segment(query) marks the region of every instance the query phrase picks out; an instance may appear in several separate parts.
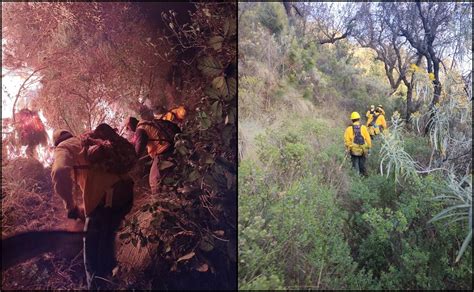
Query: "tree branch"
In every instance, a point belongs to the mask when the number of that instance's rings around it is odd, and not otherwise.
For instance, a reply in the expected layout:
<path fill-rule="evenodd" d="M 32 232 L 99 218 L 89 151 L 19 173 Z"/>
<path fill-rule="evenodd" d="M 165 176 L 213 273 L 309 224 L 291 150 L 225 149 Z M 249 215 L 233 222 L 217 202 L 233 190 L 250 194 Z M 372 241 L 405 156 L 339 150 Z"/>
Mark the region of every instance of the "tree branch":
<path fill-rule="evenodd" d="M 18 100 L 22 90 L 24 89 L 26 84 L 30 78 L 34 76 L 34 74 L 35 74 L 41 70 L 45 69 L 47 67 L 41 67 L 41 68 L 34 70 L 25 80 L 20 87 L 18 91 L 15 99 L 13 105 L 12 111 L 12 115 L 13 123 L 15 123 L 15 112 L 16 104 Z"/>

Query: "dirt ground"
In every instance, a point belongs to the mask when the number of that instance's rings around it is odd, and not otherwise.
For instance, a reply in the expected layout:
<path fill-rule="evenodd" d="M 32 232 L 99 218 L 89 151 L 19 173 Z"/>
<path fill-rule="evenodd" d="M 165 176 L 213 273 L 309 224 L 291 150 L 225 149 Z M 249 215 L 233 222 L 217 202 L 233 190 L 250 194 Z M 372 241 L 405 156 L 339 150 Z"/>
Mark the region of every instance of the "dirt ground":
<path fill-rule="evenodd" d="M 68 219 L 62 199 L 53 193 L 50 176 L 50 169 L 44 169 L 40 163 L 31 159 L 21 158 L 2 165 L 2 238 L 25 231 L 36 230 L 60 230 L 79 231 L 83 229 L 83 221 Z M 66 254 L 47 253 L 12 267 L 2 273 L 2 290 L 59 289 L 87 289 L 84 268 L 82 246 L 80 250 L 72 251 Z M 133 271 L 140 273 L 140 264 L 146 264 L 143 250 L 135 248 L 130 244 L 125 245 L 117 239 L 117 250 L 118 258 L 124 262 L 120 264 L 121 268 L 116 275 L 117 284 L 112 286 L 118 290 L 122 285 L 135 286 Z M 127 217 L 135 215 L 139 206 L 148 200 L 146 189 L 141 185 L 137 185 L 134 207 Z M 80 203 L 80 194 L 76 194 L 76 198 Z M 147 218 L 141 218 L 145 223 Z"/>
<path fill-rule="evenodd" d="M 192 231 L 183 231 L 176 222 L 186 222 L 198 227 L 197 221 L 200 217 L 184 218 L 192 212 L 200 209 L 191 205 L 191 200 L 172 192 L 163 192 L 153 197 L 149 193 L 147 172 L 149 168 L 143 163 L 132 172 L 135 182 L 134 204 L 132 209 L 125 219 L 116 237 L 116 254 L 119 265 L 110 281 L 108 289 L 217 289 L 235 282 L 236 267 L 230 262 L 222 261 L 229 254 L 236 254 L 227 241 L 217 236 L 212 241 L 212 246 L 203 245 L 203 239 L 196 240 L 196 232 L 201 233 L 205 230 L 199 228 Z M 68 219 L 62 199 L 53 192 L 50 175 L 50 168 L 45 168 L 35 159 L 20 158 L 2 163 L 2 238 L 26 231 L 43 230 L 58 230 L 79 231 L 83 230 L 83 221 Z M 76 250 L 70 250 L 66 253 L 46 253 L 3 271 L 2 290 L 59 289 L 87 289 L 81 244 Z M 120 238 L 120 234 L 130 232 L 130 225 L 124 222 L 136 221 L 143 232 L 157 230 L 153 226 L 153 213 L 143 211 L 143 206 L 160 202 L 161 210 L 167 214 L 163 235 L 170 236 L 159 247 L 157 243 L 149 243 L 144 247 L 141 241 L 134 245 Z M 157 252 L 167 244 L 165 256 L 167 262 Z M 171 255 L 184 258 L 184 254 L 190 255 L 190 260 L 172 259 Z M 172 212 L 172 209 L 184 210 L 183 206 L 187 206 L 191 211 Z M 81 194 L 76 192 L 77 203 L 82 201 Z M 190 244 L 196 252 L 189 253 Z"/>

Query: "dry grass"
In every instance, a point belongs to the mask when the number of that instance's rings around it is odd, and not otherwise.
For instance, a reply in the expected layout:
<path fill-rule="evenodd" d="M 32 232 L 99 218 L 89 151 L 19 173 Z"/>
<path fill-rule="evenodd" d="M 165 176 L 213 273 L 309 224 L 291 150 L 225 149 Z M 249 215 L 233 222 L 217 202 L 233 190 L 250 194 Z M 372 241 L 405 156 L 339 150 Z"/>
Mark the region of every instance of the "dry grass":
<path fill-rule="evenodd" d="M 2 167 L 2 237 L 29 230 L 42 230 L 59 229 L 76 230 L 83 225 L 67 219 L 61 198 L 53 194 L 51 187 L 50 170 L 45 168 L 37 161 L 33 159 L 21 158 L 5 162 Z M 59 255 L 47 253 L 4 271 L 2 279 L 2 290 L 45 289 L 85 289 L 85 277 L 81 250 L 80 254 Z"/>

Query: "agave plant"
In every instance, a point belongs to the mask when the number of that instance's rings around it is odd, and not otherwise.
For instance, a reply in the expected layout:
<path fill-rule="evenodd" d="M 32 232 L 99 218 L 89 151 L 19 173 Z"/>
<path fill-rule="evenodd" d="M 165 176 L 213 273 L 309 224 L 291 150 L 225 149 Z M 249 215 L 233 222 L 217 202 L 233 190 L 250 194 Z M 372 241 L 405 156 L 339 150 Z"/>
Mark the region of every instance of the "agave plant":
<path fill-rule="evenodd" d="M 440 151 L 442 157 L 445 157 L 448 143 L 448 140 L 450 136 L 450 121 L 452 118 L 451 109 L 448 107 L 442 107 L 438 104 L 426 113 L 431 117 L 432 122 L 429 134 L 430 138 L 430 142 L 432 146 L 436 151 Z"/>
<path fill-rule="evenodd" d="M 381 159 L 380 164 L 380 170 L 382 175 L 384 175 L 384 163 L 387 177 L 389 176 L 391 171 L 394 171 L 395 179 L 398 183 L 398 178 L 401 174 L 404 177 L 416 175 L 417 168 L 417 164 L 409 154 L 404 149 L 402 137 L 403 126 L 403 122 L 398 112 L 395 112 L 391 118 L 391 127 L 389 127 L 390 132 L 385 132 L 381 135 L 383 140 L 380 152 Z"/>
<path fill-rule="evenodd" d="M 422 72 L 422 70 L 416 70 L 413 76 L 414 80 L 414 82 L 413 80 L 414 86 L 415 98 L 423 100 L 425 103 L 432 95 L 434 90 L 433 85 L 433 84 L 428 73 L 426 72 Z"/>
<path fill-rule="evenodd" d="M 424 170 L 403 150 L 402 131 L 402 123 L 397 115 L 392 116 L 391 134 L 384 135 L 383 144 L 381 150 L 381 157 L 380 168 L 383 175 L 384 165 L 388 176 L 392 168 L 395 173 L 395 180 L 400 173 L 405 176 L 431 172 L 437 170 L 442 170 L 448 172 L 448 188 L 445 193 L 434 198 L 439 201 L 445 202 L 446 208 L 433 217 L 429 222 L 450 218 L 450 223 L 467 220 L 468 226 L 467 234 L 456 258 L 457 263 L 472 240 L 472 175 L 465 175 L 460 179 L 456 179 L 456 174 L 462 173 L 463 169 L 467 168 L 466 174 L 471 172 L 471 160 L 462 161 L 455 160 L 468 154 L 472 144 L 472 103 L 457 84 L 455 78 L 447 79 L 444 95 L 440 102 L 423 114 L 417 112 L 411 115 L 411 122 L 416 125 L 418 132 L 425 127 L 420 125 L 422 119 L 426 121 L 430 119 L 432 124 L 429 134 L 431 147 L 440 154 L 441 160 L 439 160 L 442 167 Z M 426 80 L 419 79 L 416 89 L 419 98 L 424 96 L 432 90 L 426 86 Z"/>
<path fill-rule="evenodd" d="M 467 175 L 459 180 L 457 180 L 452 172 L 449 176 L 448 192 L 447 192 L 434 198 L 434 200 L 442 201 L 446 203 L 447 207 L 440 212 L 427 222 L 429 223 L 450 218 L 450 223 L 461 221 L 467 221 L 468 225 L 468 232 L 458 253 L 455 262 L 458 262 L 470 243 L 472 238 L 472 179 L 471 175 Z"/>

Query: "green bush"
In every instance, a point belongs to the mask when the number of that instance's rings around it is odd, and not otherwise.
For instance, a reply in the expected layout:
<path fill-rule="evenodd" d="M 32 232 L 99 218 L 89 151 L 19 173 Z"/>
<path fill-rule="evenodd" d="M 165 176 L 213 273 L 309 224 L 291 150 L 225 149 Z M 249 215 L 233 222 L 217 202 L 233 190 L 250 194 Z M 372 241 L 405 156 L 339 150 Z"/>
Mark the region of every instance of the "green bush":
<path fill-rule="evenodd" d="M 280 197 L 269 203 L 266 211 L 258 210 L 262 203 L 257 199 L 253 199 L 246 195 L 249 186 L 240 186 L 239 211 L 239 277 L 243 288 L 272 288 L 279 284 L 277 275 L 282 274 L 284 287 L 302 287 L 310 283 L 320 283 L 320 287 L 349 288 L 369 288 L 372 284 L 369 276 L 358 270 L 357 265 L 352 259 L 349 247 L 345 241 L 343 233 L 334 231 L 341 229 L 347 214 L 339 209 L 335 200 L 334 192 L 330 188 L 324 187 L 315 177 L 302 179 L 285 190 L 280 190 Z M 249 166 L 245 165 L 239 174 L 240 180 L 246 180 L 250 174 Z M 251 195 L 257 197 L 268 198 L 264 193 Z M 339 278 L 330 277 L 335 273 L 342 276 Z M 248 281 L 246 279 L 256 279 L 260 280 Z M 267 282 L 273 276 L 274 281 Z M 259 214 L 266 214 L 264 219 Z M 254 179 L 260 180 L 258 174 Z"/>
<path fill-rule="evenodd" d="M 453 259 L 459 246 L 453 244 L 453 237 L 461 243 L 465 235 L 460 226 L 447 228 L 439 222 L 432 224 L 427 222 L 442 209 L 442 204 L 431 200 L 439 191 L 445 189 L 446 185 L 440 177 L 429 175 L 422 177 L 416 177 L 405 181 L 396 191 L 393 187 L 393 179 L 374 176 L 366 179 L 358 178 L 353 178 L 350 198 L 358 208 L 350 216 L 352 234 L 348 237 L 352 239 L 351 245 L 356 256 L 356 262 L 361 263 L 363 268 L 372 272 L 383 289 L 444 289 L 449 288 L 452 282 L 457 282 L 456 287 L 471 287 L 472 274 L 469 270 L 455 269 L 457 273 L 447 273 L 448 269 L 453 271 Z M 472 262 L 471 258 L 466 257 L 460 265 L 469 266 Z M 367 192 L 368 188 L 378 190 L 377 192 Z M 449 274 L 449 280 L 445 279 Z"/>
<path fill-rule="evenodd" d="M 281 3 L 273 2 L 263 2 L 265 3 L 260 3 L 258 11 L 258 18 L 261 23 L 270 30 L 270 32 L 278 35 L 288 27 L 288 20 L 283 6 Z"/>

